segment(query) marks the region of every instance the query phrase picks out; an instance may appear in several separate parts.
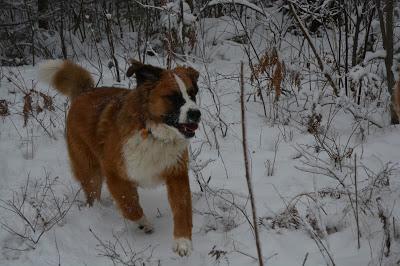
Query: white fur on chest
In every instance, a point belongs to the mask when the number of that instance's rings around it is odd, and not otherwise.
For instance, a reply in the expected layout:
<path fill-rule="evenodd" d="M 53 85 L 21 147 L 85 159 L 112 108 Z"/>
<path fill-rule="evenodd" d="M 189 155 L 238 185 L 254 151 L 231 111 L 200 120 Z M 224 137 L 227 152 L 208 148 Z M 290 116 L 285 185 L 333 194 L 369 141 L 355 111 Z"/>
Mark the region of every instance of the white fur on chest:
<path fill-rule="evenodd" d="M 164 182 L 160 175 L 164 170 L 174 166 L 178 161 L 187 147 L 188 141 L 172 128 L 162 125 L 147 127 L 153 132 L 149 136 L 143 137 L 141 133 L 137 132 L 128 139 L 123 148 L 123 154 L 128 177 L 142 187 L 154 187 Z"/>

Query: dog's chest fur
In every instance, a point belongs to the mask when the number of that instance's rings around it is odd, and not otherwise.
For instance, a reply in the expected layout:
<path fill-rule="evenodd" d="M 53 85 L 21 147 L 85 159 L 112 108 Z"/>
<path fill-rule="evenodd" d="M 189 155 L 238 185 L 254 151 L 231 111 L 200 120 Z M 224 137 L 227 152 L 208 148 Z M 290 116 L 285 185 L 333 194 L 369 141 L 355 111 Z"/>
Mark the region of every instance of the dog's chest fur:
<path fill-rule="evenodd" d="M 151 134 L 145 136 L 139 131 L 132 135 L 126 142 L 123 148 L 123 155 L 128 176 L 128 178 L 132 180 L 142 187 L 153 187 L 163 183 L 163 178 L 159 175 L 166 169 L 176 166 L 178 162 L 181 158 L 188 144 L 187 140 L 176 134 L 180 134 L 167 126 L 151 126 Z"/>

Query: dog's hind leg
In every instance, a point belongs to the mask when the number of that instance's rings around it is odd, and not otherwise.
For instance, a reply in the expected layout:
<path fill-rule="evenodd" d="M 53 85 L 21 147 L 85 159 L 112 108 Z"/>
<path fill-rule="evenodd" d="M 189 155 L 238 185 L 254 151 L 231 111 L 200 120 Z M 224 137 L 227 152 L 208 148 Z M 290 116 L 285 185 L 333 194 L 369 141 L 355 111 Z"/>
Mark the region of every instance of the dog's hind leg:
<path fill-rule="evenodd" d="M 126 179 L 120 177 L 113 171 L 106 172 L 107 183 L 109 190 L 117 204 L 122 213 L 125 218 L 133 221 L 138 224 L 139 228 L 144 230 L 145 233 L 150 233 L 153 231 L 153 227 L 144 214 L 142 207 L 140 206 L 139 197 L 137 189 L 137 185 L 133 182 Z"/>
<path fill-rule="evenodd" d="M 82 143 L 79 143 L 76 137 L 73 141 L 68 138 L 68 148 L 71 165 L 72 170 L 76 179 L 81 183 L 81 186 L 86 196 L 88 206 L 92 206 L 95 200 L 100 200 L 103 178 L 101 172 L 100 166 L 97 159 L 86 145 Z"/>

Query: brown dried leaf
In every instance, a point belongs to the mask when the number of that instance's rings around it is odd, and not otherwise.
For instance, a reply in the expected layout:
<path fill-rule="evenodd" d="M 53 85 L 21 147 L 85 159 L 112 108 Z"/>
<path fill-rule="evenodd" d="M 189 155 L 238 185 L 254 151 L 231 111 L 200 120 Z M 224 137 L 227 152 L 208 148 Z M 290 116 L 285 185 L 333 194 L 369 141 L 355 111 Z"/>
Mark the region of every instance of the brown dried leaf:
<path fill-rule="evenodd" d="M 279 98 L 281 94 L 281 83 L 283 79 L 283 68 L 281 63 L 279 60 L 276 62 L 276 66 L 275 69 L 273 73 L 272 80 L 272 84 L 275 90 L 275 101 L 279 100 Z"/>
<path fill-rule="evenodd" d="M 44 104 L 44 108 L 50 111 L 54 111 L 55 109 L 53 105 L 53 101 L 51 97 L 50 96 L 45 94 L 41 92 L 39 92 L 39 95 L 43 98 Z"/>
<path fill-rule="evenodd" d="M 31 92 L 27 93 L 26 93 L 24 97 L 23 115 L 24 119 L 24 127 L 26 126 L 30 115 L 32 111 L 32 101 Z"/>
<path fill-rule="evenodd" d="M 8 103 L 5 99 L 1 99 L 0 102 L 0 116 L 8 116 L 10 114 L 9 111 L 8 107 Z"/>

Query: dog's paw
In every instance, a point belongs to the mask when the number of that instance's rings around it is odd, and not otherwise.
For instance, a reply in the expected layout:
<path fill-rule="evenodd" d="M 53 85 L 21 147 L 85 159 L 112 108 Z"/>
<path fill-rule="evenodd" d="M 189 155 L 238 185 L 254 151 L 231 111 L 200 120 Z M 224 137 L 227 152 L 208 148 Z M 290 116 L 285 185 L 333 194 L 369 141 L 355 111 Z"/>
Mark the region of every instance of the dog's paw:
<path fill-rule="evenodd" d="M 173 251 L 182 257 L 185 256 L 189 256 L 192 250 L 192 241 L 186 238 L 176 238 L 178 239 L 174 239 L 173 247 Z"/>
<path fill-rule="evenodd" d="M 153 226 L 147 219 L 145 215 L 143 215 L 140 219 L 136 221 L 137 224 L 139 229 L 143 230 L 146 234 L 149 234 L 153 232 L 154 231 L 154 227 Z"/>

